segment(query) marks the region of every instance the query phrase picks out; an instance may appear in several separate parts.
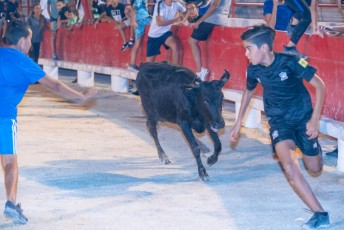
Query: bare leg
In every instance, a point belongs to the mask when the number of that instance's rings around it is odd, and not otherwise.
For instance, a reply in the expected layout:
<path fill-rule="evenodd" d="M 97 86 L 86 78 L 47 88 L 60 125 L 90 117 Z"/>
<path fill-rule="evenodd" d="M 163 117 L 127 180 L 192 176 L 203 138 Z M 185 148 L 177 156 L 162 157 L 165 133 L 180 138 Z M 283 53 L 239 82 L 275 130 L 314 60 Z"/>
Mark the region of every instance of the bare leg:
<path fill-rule="evenodd" d="M 137 54 L 142 42 L 142 37 L 139 38 L 135 41 L 134 46 L 132 49 L 130 64 L 134 65 L 136 62 Z"/>
<path fill-rule="evenodd" d="M 117 22 L 115 27 L 119 32 L 122 38 L 123 42 L 124 43 L 126 43 L 127 42 L 126 35 L 124 31 L 124 30 L 123 26 L 119 23 L 118 24 Z"/>
<path fill-rule="evenodd" d="M 18 170 L 17 155 L 1 155 L 1 161 L 4 174 L 5 187 L 7 199 L 15 204 L 16 202 L 17 191 L 18 177 Z"/>
<path fill-rule="evenodd" d="M 51 47 L 52 55 L 56 55 L 56 30 L 52 30 L 51 33 Z"/>
<path fill-rule="evenodd" d="M 172 64 L 179 65 L 180 63 L 179 64 L 180 59 L 179 61 L 179 56 L 178 43 L 175 37 L 174 36 L 171 36 L 166 40 L 165 44 L 171 48 L 172 52 L 172 61 L 171 59 Z"/>
<path fill-rule="evenodd" d="M 191 37 L 188 40 L 192 53 L 194 61 L 195 61 L 196 68 L 196 72 L 200 72 L 201 71 L 202 63 L 201 54 L 201 50 L 199 45 L 199 41 Z"/>
<path fill-rule="evenodd" d="M 157 56 L 149 56 L 151 57 L 147 57 L 146 60 L 148 62 L 155 62 L 155 57 Z"/>
<path fill-rule="evenodd" d="M 309 207 L 311 211 L 316 212 L 325 212 L 317 199 L 313 193 L 309 185 L 305 179 L 301 172 L 300 165 L 299 165 L 297 157 L 293 157 L 292 153 L 295 148 L 294 142 L 290 140 L 286 140 L 278 143 L 275 146 L 276 151 L 281 164 L 284 170 L 285 175 L 288 181 L 296 193 L 305 204 Z M 309 167 L 311 166 L 311 162 L 309 162 Z M 306 160 L 307 162 L 310 160 Z M 317 160 L 313 161 L 313 163 Z"/>

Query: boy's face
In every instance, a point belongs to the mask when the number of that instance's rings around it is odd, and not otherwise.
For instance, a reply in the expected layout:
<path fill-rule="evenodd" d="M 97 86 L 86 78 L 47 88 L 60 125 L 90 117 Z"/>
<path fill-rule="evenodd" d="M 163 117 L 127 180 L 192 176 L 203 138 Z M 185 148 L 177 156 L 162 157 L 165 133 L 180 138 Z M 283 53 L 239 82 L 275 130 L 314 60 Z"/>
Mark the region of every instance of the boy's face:
<path fill-rule="evenodd" d="M 57 2 L 56 5 L 57 10 L 60 11 L 63 6 L 64 8 L 65 4 L 62 2 Z"/>
<path fill-rule="evenodd" d="M 189 13 L 191 18 L 194 18 L 198 16 L 198 10 L 197 6 L 193 3 L 189 3 L 191 4 L 187 4 L 186 7 L 188 13 Z"/>
<path fill-rule="evenodd" d="M 73 19 L 75 16 L 76 15 L 72 12 L 68 12 L 67 17 L 69 19 Z"/>
<path fill-rule="evenodd" d="M 248 59 L 253 65 L 261 64 L 264 59 L 266 55 L 263 48 L 263 45 L 259 48 L 253 43 L 247 41 L 243 41 L 243 44 L 245 48 L 245 55 Z"/>

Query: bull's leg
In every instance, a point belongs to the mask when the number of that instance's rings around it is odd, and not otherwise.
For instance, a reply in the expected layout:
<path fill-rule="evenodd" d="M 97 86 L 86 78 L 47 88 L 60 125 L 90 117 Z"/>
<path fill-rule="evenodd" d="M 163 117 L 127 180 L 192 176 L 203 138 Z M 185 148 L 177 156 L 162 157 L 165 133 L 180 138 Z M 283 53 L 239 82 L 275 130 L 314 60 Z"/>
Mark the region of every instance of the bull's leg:
<path fill-rule="evenodd" d="M 217 133 L 213 132 L 210 128 L 207 128 L 209 134 L 214 143 L 214 151 L 213 155 L 210 156 L 207 160 L 207 164 L 210 166 L 216 163 L 218 159 L 219 153 L 221 152 L 222 148 L 222 146 Z"/>
<path fill-rule="evenodd" d="M 200 157 L 200 147 L 199 147 L 193 134 L 191 128 L 187 122 L 183 121 L 179 123 L 179 124 L 185 136 L 191 147 L 191 148 L 196 160 L 198 168 L 199 177 L 204 181 L 208 175 L 206 171 L 205 167 L 204 167 Z"/>
<path fill-rule="evenodd" d="M 153 138 L 158 152 L 158 155 L 161 161 L 164 161 L 165 164 L 167 164 L 171 163 L 168 157 L 165 153 L 161 146 L 159 141 L 158 138 L 157 131 L 156 127 L 157 125 L 156 121 L 153 121 L 149 119 L 147 121 L 147 126 L 149 130 L 149 131 Z"/>

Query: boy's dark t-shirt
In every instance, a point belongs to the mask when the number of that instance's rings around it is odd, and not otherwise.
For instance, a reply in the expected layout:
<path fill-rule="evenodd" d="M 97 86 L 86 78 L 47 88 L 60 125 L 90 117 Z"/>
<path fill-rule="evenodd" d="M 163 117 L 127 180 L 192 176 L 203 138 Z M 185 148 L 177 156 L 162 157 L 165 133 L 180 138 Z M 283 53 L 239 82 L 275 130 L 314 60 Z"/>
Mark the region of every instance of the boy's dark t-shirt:
<path fill-rule="evenodd" d="M 64 6 L 64 8 L 63 6 L 59 12 L 59 15 L 61 20 L 67 20 L 67 17 L 65 16 L 66 12 L 67 12 L 71 9 L 67 6 Z"/>
<path fill-rule="evenodd" d="M 0 1 L 0 19 L 4 17 L 5 11 L 5 1 Z"/>
<path fill-rule="evenodd" d="M 17 9 L 19 6 L 18 2 L 16 1 L 13 3 L 9 1 L 7 3 L 7 14 L 6 19 L 8 20 L 12 20 L 11 16 L 14 16 L 16 18 L 20 18 L 20 16 L 18 12 L 17 13 Z"/>
<path fill-rule="evenodd" d="M 308 121 L 312 114 L 313 110 L 310 95 L 308 91 L 304 85 L 303 80 L 310 81 L 313 77 L 316 71 L 316 69 L 308 64 L 304 59 L 299 59 L 293 56 L 277 53 L 275 53 L 275 59 L 271 65 L 267 67 L 260 65 L 254 65 L 250 64 L 247 70 L 247 77 L 246 86 L 248 90 L 252 90 L 256 88 L 257 84 L 260 83 L 264 89 L 263 93 L 264 109 L 270 125 L 275 128 L 280 127 L 297 126 Z"/>
<path fill-rule="evenodd" d="M 107 7 L 106 8 L 106 14 L 108 17 L 112 17 L 114 20 L 119 21 L 123 21 L 124 18 L 125 20 L 125 12 L 124 14 L 125 9 L 125 5 L 120 3 L 118 3 L 117 7 L 112 7 L 114 6 L 110 5 Z"/>
<path fill-rule="evenodd" d="M 92 3 L 92 10 L 93 14 L 99 14 L 99 15 L 103 13 L 103 11 L 104 13 L 106 8 L 105 4 L 99 4 L 98 2 L 94 1 Z"/>

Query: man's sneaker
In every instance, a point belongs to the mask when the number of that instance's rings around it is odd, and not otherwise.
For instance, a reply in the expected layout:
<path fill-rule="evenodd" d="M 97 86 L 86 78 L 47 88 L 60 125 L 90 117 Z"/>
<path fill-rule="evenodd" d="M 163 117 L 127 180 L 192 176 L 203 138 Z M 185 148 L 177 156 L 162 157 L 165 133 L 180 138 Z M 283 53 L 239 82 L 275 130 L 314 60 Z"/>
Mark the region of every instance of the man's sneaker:
<path fill-rule="evenodd" d="M 302 226 L 303 229 L 312 230 L 327 227 L 331 226 L 330 225 L 329 216 L 328 212 L 315 212 L 313 216 L 312 216 L 310 220 L 309 220 L 305 223 Z"/>
<path fill-rule="evenodd" d="M 134 39 L 130 39 L 128 43 L 128 48 L 132 48 L 134 45 L 135 40 Z"/>
<path fill-rule="evenodd" d="M 128 47 L 129 43 L 127 42 L 123 43 L 123 47 L 122 45 L 121 51 L 125 51 Z"/>
<path fill-rule="evenodd" d="M 200 72 L 197 72 L 196 75 L 203 81 L 204 81 L 209 73 L 209 70 L 202 67 Z"/>
<path fill-rule="evenodd" d="M 129 70 L 137 72 L 139 71 L 139 67 L 137 65 L 133 64 L 129 64 L 128 69 Z"/>
<path fill-rule="evenodd" d="M 4 216 L 8 219 L 12 220 L 14 224 L 26 224 L 28 221 L 28 219 L 24 216 L 23 211 L 21 208 L 20 204 L 15 205 L 13 202 L 9 201 L 7 201 L 5 205 Z"/>
<path fill-rule="evenodd" d="M 284 46 L 283 51 L 282 53 L 287 54 L 293 55 L 299 58 L 305 59 L 309 58 L 308 57 L 300 53 L 299 52 L 296 48 L 295 46 L 291 47 Z"/>

